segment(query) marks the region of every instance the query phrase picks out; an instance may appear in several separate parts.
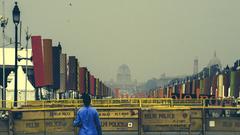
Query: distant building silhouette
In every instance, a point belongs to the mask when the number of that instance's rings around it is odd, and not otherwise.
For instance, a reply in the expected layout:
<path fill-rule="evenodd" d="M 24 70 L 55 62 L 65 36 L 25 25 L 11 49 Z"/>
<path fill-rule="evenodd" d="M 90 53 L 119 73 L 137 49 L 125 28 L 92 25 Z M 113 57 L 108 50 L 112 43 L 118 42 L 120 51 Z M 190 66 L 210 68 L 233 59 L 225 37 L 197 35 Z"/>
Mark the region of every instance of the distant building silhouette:
<path fill-rule="evenodd" d="M 197 74 L 198 72 L 198 59 L 197 56 L 194 60 L 193 70 L 193 74 Z"/>
<path fill-rule="evenodd" d="M 131 82 L 131 72 L 129 68 L 126 64 L 121 65 L 118 69 L 117 78 L 117 82 L 120 84 L 126 84 L 130 82 Z"/>
<path fill-rule="evenodd" d="M 214 65 L 218 65 L 220 68 L 221 70 L 222 66 L 220 59 L 217 57 L 216 52 L 215 50 L 214 55 L 212 59 L 211 58 L 208 64 L 208 67 L 210 67 Z"/>
<path fill-rule="evenodd" d="M 113 79 L 111 79 L 108 83 L 107 81 L 108 86 L 109 86 L 113 89 L 117 88 L 120 89 L 121 93 L 129 93 L 129 94 L 133 92 L 134 91 L 136 91 L 137 85 L 137 80 L 132 81 L 131 76 L 131 71 L 127 64 L 123 64 L 121 65 L 120 65 L 117 71 L 116 80 L 117 81 L 113 81 Z"/>

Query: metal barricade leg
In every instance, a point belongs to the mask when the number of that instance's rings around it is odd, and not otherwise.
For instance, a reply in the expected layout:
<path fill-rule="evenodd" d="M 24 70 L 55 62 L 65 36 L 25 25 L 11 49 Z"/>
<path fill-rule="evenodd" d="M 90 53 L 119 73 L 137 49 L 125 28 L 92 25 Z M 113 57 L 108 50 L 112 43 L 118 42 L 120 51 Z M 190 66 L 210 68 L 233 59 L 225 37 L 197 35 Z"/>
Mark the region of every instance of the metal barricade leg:
<path fill-rule="evenodd" d="M 12 111 L 10 111 L 8 112 L 9 118 L 9 129 L 8 134 L 10 135 L 14 135 L 14 127 L 13 123 L 14 125 L 13 118 Z"/>
<path fill-rule="evenodd" d="M 142 112 L 141 108 L 139 108 L 138 113 L 138 135 L 144 135 L 144 132 L 142 122 Z"/>
<path fill-rule="evenodd" d="M 206 119 L 206 113 L 204 107 L 202 110 L 202 135 L 206 135 L 206 122 L 205 117 Z"/>
<path fill-rule="evenodd" d="M 74 127 L 74 135 L 78 135 L 78 127 Z M 73 120 L 74 120 L 77 114 L 78 109 L 77 106 L 74 110 L 74 116 L 75 116 Z"/>
<path fill-rule="evenodd" d="M 191 123 L 189 124 L 188 135 L 191 135 Z"/>
<path fill-rule="evenodd" d="M 141 109 L 139 109 L 138 112 L 138 135 L 141 135 L 141 111 L 140 113 Z"/>
<path fill-rule="evenodd" d="M 188 135 L 191 135 L 191 130 L 192 118 L 191 113 L 190 115 L 190 122 L 188 126 Z"/>

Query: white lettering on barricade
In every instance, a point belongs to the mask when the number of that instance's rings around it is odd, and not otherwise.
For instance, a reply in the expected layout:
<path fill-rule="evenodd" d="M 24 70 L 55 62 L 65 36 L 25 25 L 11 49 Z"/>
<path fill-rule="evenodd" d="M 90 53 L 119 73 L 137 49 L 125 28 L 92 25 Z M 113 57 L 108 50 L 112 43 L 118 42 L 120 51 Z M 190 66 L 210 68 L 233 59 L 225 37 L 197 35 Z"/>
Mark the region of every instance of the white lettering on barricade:
<path fill-rule="evenodd" d="M 138 129 L 138 119 L 116 119 L 110 118 L 112 119 L 101 119 L 101 123 L 103 131 L 137 131 Z"/>
<path fill-rule="evenodd" d="M 142 113 L 142 117 L 143 125 L 185 125 L 190 124 L 190 111 L 188 110 L 173 110 L 175 111 L 169 110 L 143 110 Z"/>
<path fill-rule="evenodd" d="M 98 109 L 99 117 L 102 118 L 138 118 L 138 110 L 136 109 L 128 109 L 130 110 L 126 109 L 127 110 L 119 109 Z"/>

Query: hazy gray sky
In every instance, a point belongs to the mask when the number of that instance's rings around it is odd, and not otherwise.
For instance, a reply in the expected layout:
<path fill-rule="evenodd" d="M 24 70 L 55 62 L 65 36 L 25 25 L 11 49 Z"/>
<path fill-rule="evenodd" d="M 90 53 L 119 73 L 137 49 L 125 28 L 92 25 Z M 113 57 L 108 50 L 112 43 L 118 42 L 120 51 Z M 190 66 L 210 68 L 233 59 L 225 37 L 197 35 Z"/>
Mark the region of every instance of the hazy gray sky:
<path fill-rule="evenodd" d="M 193 73 L 193 59 L 197 56 L 199 59 L 199 69 L 203 68 L 213 56 L 214 49 L 217 51 L 217 55 L 221 60 L 224 67 L 227 64 L 232 64 L 240 55 L 240 0 L 18 0 L 21 11 L 21 18 L 23 22 L 23 29 L 29 26 L 30 30 L 33 35 L 41 35 L 45 38 L 51 38 L 56 42 L 60 41 L 62 43 L 63 51 L 70 55 L 74 55 L 78 57 L 81 66 L 87 66 L 92 73 L 104 80 L 109 80 L 112 78 L 115 80 L 118 67 L 122 64 L 128 64 L 132 72 L 132 78 L 140 81 L 144 81 L 153 77 L 158 77 L 164 72 L 168 75 L 172 76 L 176 75 L 189 74 Z M 6 8 L 6 13 L 10 18 L 7 31 L 8 35 L 13 36 L 12 11 L 14 0 L 5 0 Z"/>

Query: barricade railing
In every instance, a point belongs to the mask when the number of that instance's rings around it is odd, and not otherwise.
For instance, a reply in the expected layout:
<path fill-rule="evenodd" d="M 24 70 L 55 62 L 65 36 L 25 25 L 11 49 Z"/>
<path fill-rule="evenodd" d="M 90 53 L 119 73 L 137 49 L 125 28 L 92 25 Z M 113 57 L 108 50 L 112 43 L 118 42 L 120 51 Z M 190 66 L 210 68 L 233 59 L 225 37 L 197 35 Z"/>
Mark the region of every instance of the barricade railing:
<path fill-rule="evenodd" d="M 176 106 L 201 106 L 205 104 L 203 104 L 204 100 L 200 99 L 191 99 L 189 100 L 173 100 L 173 105 Z"/>
<path fill-rule="evenodd" d="M 202 107 L 215 106 L 220 106 L 225 107 L 223 106 L 239 107 L 240 105 L 240 99 L 199 99 L 181 100 L 177 100 L 169 98 L 116 98 L 112 99 L 93 99 L 92 102 L 92 106 L 97 107 L 143 107 L 164 106 L 198 106 Z M 51 108 L 60 107 L 58 108 L 67 107 L 80 107 L 84 104 L 83 103 L 82 99 L 61 99 L 57 100 L 48 100 L 28 101 L 18 101 L 17 103 L 17 107 L 20 108 Z M 0 99 L 0 108 L 5 109 L 9 109 L 14 108 L 14 102 L 12 101 L 1 101 Z"/>
<path fill-rule="evenodd" d="M 101 121 L 103 132 L 139 132 L 139 135 L 142 133 L 155 132 L 176 132 L 183 132 L 183 134 L 194 132 L 194 134 L 198 132 L 203 133 L 210 131 L 227 132 L 231 131 L 240 132 L 239 126 L 238 126 L 240 118 L 239 112 L 239 108 L 231 107 L 228 108 L 220 106 L 216 107 L 208 107 L 204 108 L 196 106 L 197 107 L 185 106 L 163 106 L 153 105 L 155 106 L 143 107 L 98 107 L 96 108 L 99 114 Z M 69 108 L 52 108 L 32 108 L 30 109 L 26 108 L 20 109 L 16 108 L 0 112 L 1 113 L 6 115 L 0 119 L 0 125 L 10 124 L 7 126 L 0 126 L 0 135 L 1 131 L 17 134 L 51 134 L 55 135 L 60 134 L 77 134 L 77 128 L 74 130 L 72 123 L 75 118 L 78 108 L 73 107 Z M 141 102 L 152 104 L 161 104 L 161 102 L 155 99 L 143 100 L 138 100 L 123 99 L 119 100 L 93 100 L 94 105 L 104 103 L 104 105 L 111 104 L 123 104 L 127 105 L 133 103 L 138 103 L 144 106 Z M 22 101 L 17 103 L 19 106 L 25 104 L 27 107 L 27 104 L 36 105 L 49 106 L 58 104 L 62 104 L 62 107 L 72 103 L 77 104 L 81 104 L 82 100 L 61 101 L 56 101 L 52 102 L 48 101 L 41 101 L 35 102 L 31 101 L 27 102 Z M 213 127 L 209 124 L 215 125 Z M 233 126 L 226 126 L 228 125 L 235 125 Z M 240 101 L 237 98 L 236 101 Z M 182 105 L 185 102 L 181 102 Z"/>
<path fill-rule="evenodd" d="M 240 101 L 239 98 L 235 99 L 236 98 L 221 98 L 217 99 L 211 98 L 213 99 L 209 98 L 211 99 L 204 99 L 204 106 L 219 106 L 226 107 L 224 106 L 228 107 L 226 106 L 230 107 L 228 106 L 234 107 L 238 107 L 240 105 Z"/>
<path fill-rule="evenodd" d="M 154 106 L 171 106 L 172 103 L 172 99 L 170 98 L 144 98 L 146 99 L 141 99 L 141 107 Z"/>

